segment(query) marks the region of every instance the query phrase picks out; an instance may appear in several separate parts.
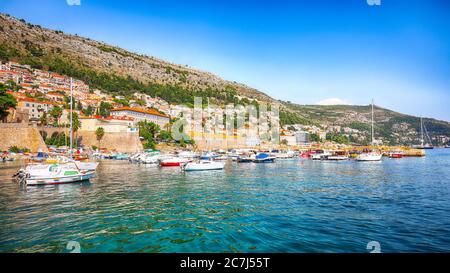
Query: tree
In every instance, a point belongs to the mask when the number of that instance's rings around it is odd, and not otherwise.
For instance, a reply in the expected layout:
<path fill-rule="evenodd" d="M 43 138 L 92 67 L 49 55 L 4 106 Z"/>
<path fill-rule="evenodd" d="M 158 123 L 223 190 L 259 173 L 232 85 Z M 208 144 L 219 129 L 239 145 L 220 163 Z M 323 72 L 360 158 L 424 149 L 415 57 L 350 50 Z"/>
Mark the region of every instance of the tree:
<path fill-rule="evenodd" d="M 311 135 L 310 133 L 310 140 L 313 142 L 321 142 L 321 140 L 320 136 L 316 133 L 312 133 Z"/>
<path fill-rule="evenodd" d="M 103 137 L 105 134 L 104 128 L 102 127 L 98 127 L 96 130 L 95 135 L 96 133 L 96 137 L 99 142 L 99 148 L 100 146 L 100 142 Z"/>
<path fill-rule="evenodd" d="M 75 135 L 75 144 L 76 148 L 78 146 L 77 141 L 77 132 L 81 126 L 81 122 L 80 121 L 77 113 L 76 112 L 72 112 L 72 129 Z M 69 124 L 70 122 L 70 115 L 69 113 L 68 118 Z"/>
<path fill-rule="evenodd" d="M 78 114 L 76 112 L 72 112 L 72 128 L 74 132 L 77 132 L 81 126 L 81 122 L 79 120 Z M 68 116 L 69 121 L 70 123 L 70 113 Z"/>
<path fill-rule="evenodd" d="M 110 110 L 113 108 L 111 104 L 106 102 L 101 102 L 99 108 L 98 112 L 100 116 L 105 117 L 111 116 L 110 115 Z"/>
<path fill-rule="evenodd" d="M 87 108 L 82 110 L 82 113 L 86 116 L 91 116 L 93 113 L 93 109 L 91 105 L 88 105 Z"/>
<path fill-rule="evenodd" d="M 42 126 L 46 126 L 48 124 L 47 113 L 48 112 L 43 112 L 42 116 L 40 118 L 40 123 Z"/>
<path fill-rule="evenodd" d="M 0 120 L 5 120 L 5 119 L 8 115 L 8 109 L 11 108 L 15 108 L 17 104 L 17 102 L 15 98 L 10 94 L 6 93 L 6 89 L 7 89 L 5 85 L 0 83 Z"/>
<path fill-rule="evenodd" d="M 139 122 L 138 121 L 139 133 L 140 137 L 142 137 L 145 141 L 143 146 L 147 149 L 149 148 L 153 149 L 154 148 L 156 144 L 154 140 L 156 135 L 160 130 L 160 129 L 159 125 L 155 124 L 155 123 L 144 120 Z"/>
<path fill-rule="evenodd" d="M 168 141 L 172 140 L 172 137 L 170 132 L 166 130 L 161 130 L 159 133 L 159 138 L 162 140 L 167 142 Z"/>
<path fill-rule="evenodd" d="M 58 106 L 55 106 L 50 110 L 49 115 L 52 117 L 54 125 L 56 126 L 58 125 L 58 121 L 62 114 L 63 110 L 63 109 Z"/>

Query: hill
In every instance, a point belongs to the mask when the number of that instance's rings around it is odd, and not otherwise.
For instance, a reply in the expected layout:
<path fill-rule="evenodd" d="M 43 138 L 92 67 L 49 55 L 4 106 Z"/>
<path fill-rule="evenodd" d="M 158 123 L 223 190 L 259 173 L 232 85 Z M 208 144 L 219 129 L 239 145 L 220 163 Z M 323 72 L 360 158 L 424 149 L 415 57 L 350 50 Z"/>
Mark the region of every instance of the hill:
<path fill-rule="evenodd" d="M 127 51 L 118 47 L 75 35 L 66 34 L 61 31 L 47 29 L 4 14 L 0 14 L 0 60 L 5 61 L 11 60 L 30 65 L 35 68 L 50 70 L 82 80 L 93 88 L 112 94 L 130 97 L 137 91 L 162 98 L 170 103 L 179 103 L 192 104 L 194 95 L 210 99 L 213 103 L 221 105 L 226 103 L 245 104 L 264 102 L 280 105 L 280 119 L 282 124 L 295 124 L 316 125 L 325 129 L 334 126 L 339 126 L 358 130 L 367 137 L 369 132 L 370 110 L 369 106 L 334 106 L 300 105 L 276 100 L 258 90 L 236 82 L 225 80 L 211 73 L 172 63 L 153 57 Z M 376 134 L 391 144 L 410 144 L 417 141 L 418 131 L 420 127 L 419 118 L 376 107 Z M 450 136 L 450 123 L 433 119 L 424 119 L 431 137 Z"/>

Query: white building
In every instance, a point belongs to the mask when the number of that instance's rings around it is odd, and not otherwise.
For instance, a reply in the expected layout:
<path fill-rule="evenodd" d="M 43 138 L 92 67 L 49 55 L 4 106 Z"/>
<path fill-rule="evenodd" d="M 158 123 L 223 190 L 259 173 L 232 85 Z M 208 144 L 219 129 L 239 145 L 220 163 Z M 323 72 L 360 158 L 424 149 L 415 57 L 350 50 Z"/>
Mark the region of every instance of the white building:
<path fill-rule="evenodd" d="M 126 116 L 134 118 L 135 123 L 138 123 L 140 121 L 145 120 L 158 124 L 161 128 L 165 128 L 163 127 L 170 122 L 170 120 L 169 116 L 160 113 L 154 110 L 150 109 L 149 110 L 137 108 L 126 107 L 122 107 L 120 108 L 116 108 L 111 110 L 111 112 L 110 112 L 112 116 Z"/>

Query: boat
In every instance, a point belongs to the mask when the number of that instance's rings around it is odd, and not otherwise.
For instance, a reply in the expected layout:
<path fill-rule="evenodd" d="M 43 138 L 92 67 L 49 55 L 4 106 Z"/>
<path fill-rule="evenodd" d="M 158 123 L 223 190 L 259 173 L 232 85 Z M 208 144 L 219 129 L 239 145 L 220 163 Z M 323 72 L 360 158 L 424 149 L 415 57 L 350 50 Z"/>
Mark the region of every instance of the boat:
<path fill-rule="evenodd" d="M 325 158 L 326 160 L 335 161 L 339 161 L 348 160 L 349 158 L 349 157 L 345 151 L 334 151 L 332 155 L 328 156 Z"/>
<path fill-rule="evenodd" d="M 201 171 L 216 170 L 220 170 L 224 169 L 225 163 L 223 162 L 219 162 L 208 160 L 201 160 L 197 162 L 189 162 L 182 165 L 181 166 L 184 171 Z"/>
<path fill-rule="evenodd" d="M 256 157 L 246 156 L 238 156 L 236 160 L 239 163 L 252 163 L 255 158 Z"/>
<path fill-rule="evenodd" d="M 447 145 L 443 148 L 450 148 L 450 145 Z"/>
<path fill-rule="evenodd" d="M 425 125 L 424 124 L 422 116 L 420 119 L 421 133 L 421 144 L 419 145 L 413 145 L 412 148 L 419 149 L 432 149 L 434 148 L 432 144 L 431 138 L 429 136 Z M 425 143 L 424 133 L 429 142 L 430 143 Z"/>
<path fill-rule="evenodd" d="M 290 159 L 294 158 L 295 154 L 293 151 L 272 151 L 271 155 L 274 156 L 275 156 L 276 159 Z"/>
<path fill-rule="evenodd" d="M 328 158 L 330 156 L 332 156 L 331 152 L 323 150 L 316 150 L 315 152 L 310 154 L 310 158 L 313 160 L 324 160 Z"/>
<path fill-rule="evenodd" d="M 397 158 L 395 159 L 402 158 L 403 158 L 404 154 L 404 152 L 400 151 L 391 151 L 393 152 L 389 152 L 388 156 L 391 158 Z"/>
<path fill-rule="evenodd" d="M 382 154 L 378 152 L 370 152 L 368 153 L 363 153 L 359 155 L 356 157 L 356 161 L 380 161 L 382 158 Z"/>
<path fill-rule="evenodd" d="M 191 159 L 182 157 L 169 157 L 171 158 L 164 159 L 160 161 L 160 166 L 165 167 L 169 167 L 180 166 L 185 163 L 191 162 Z"/>
<path fill-rule="evenodd" d="M 254 163 L 273 163 L 275 160 L 277 158 L 266 153 L 258 153 L 253 160 Z"/>
<path fill-rule="evenodd" d="M 382 158 L 382 153 L 381 153 L 377 151 L 371 151 L 369 152 L 360 154 L 356 157 L 356 161 L 380 161 Z M 372 98 L 371 109 L 371 141 L 373 147 L 375 145 L 374 132 L 374 102 Z"/>
<path fill-rule="evenodd" d="M 87 181 L 95 176 L 95 170 L 82 170 L 77 167 L 76 163 L 70 162 L 71 163 L 57 164 L 35 164 L 29 165 L 24 169 L 22 169 L 16 174 L 14 176 L 19 182 L 24 183 L 28 186 L 49 185 L 63 184 Z"/>

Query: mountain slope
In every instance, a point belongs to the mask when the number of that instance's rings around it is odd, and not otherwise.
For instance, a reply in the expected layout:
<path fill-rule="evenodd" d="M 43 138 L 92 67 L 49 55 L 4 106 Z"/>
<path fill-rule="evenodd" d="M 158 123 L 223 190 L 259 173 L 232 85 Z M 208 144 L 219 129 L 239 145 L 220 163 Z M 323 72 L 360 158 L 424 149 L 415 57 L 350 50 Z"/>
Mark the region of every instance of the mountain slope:
<path fill-rule="evenodd" d="M 255 89 L 239 83 L 228 81 L 210 73 L 167 62 L 154 57 L 133 53 L 120 48 L 86 38 L 40 27 L 4 14 L 0 14 L 0 60 L 4 61 L 11 60 L 30 65 L 35 68 L 46 69 L 68 75 L 84 81 L 92 87 L 106 92 L 130 97 L 137 90 L 153 96 L 158 96 L 171 103 L 192 103 L 194 95 L 209 98 L 218 105 L 227 103 L 244 104 L 266 102 L 281 106 L 280 119 L 283 124 L 314 124 L 324 128 L 332 126 L 341 126 L 359 130 L 367 137 L 369 132 L 370 110 L 369 106 L 333 106 L 299 105 L 276 100 Z M 417 141 L 419 126 L 419 118 L 376 107 L 376 134 L 391 144 L 409 144 Z M 450 123 L 433 119 L 424 119 L 431 136 L 450 136 Z"/>

